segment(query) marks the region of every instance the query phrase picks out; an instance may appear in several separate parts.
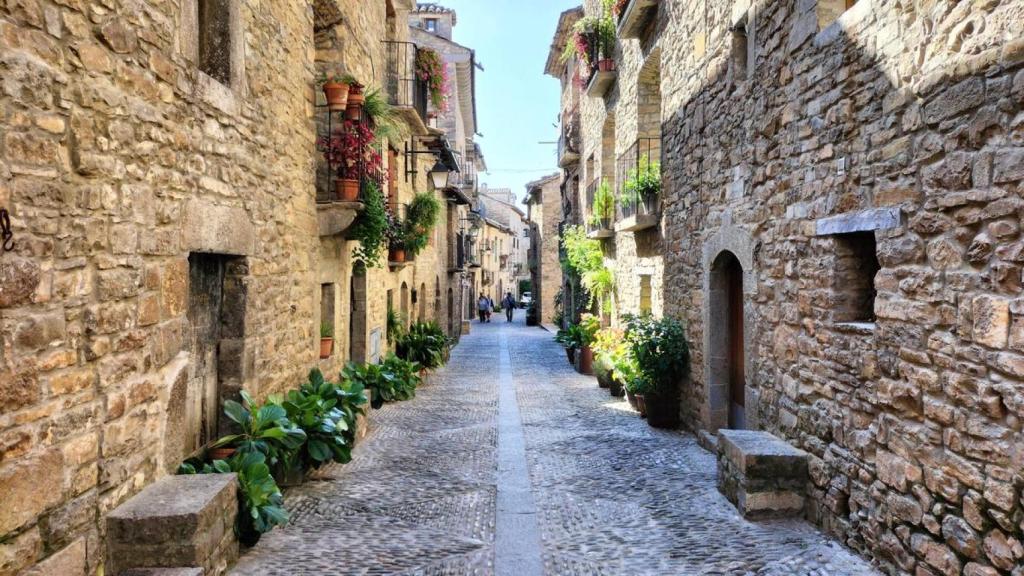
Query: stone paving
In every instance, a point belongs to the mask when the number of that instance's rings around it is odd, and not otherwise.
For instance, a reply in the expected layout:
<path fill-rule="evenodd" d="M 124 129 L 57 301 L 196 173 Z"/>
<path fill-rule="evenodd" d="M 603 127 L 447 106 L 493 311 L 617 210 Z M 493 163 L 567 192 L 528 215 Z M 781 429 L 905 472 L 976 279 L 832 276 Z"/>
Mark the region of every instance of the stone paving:
<path fill-rule="evenodd" d="M 234 575 L 392 574 L 423 575 L 530 574 L 529 563 L 504 566 L 499 563 L 516 556 L 495 550 L 496 529 L 507 526 L 497 505 L 506 477 L 517 464 L 499 459 L 498 427 L 509 433 L 498 406 L 501 381 L 514 383 L 536 516 L 520 526 L 537 531 L 517 553 L 535 553 L 546 574 L 695 575 L 699 574 L 860 576 L 878 574 L 869 564 L 800 520 L 751 523 L 742 519 L 715 488 L 715 459 L 688 434 L 653 430 L 621 401 L 610 398 L 591 378 L 575 374 L 549 332 L 523 326 L 521 314 L 516 323 L 473 324 L 473 331 L 454 351 L 449 366 L 435 373 L 413 401 L 389 405 L 373 413 L 371 434 L 357 449 L 353 462 L 319 471 L 315 479 L 285 493 L 294 520 L 286 527 L 272 532 L 241 558 Z"/>

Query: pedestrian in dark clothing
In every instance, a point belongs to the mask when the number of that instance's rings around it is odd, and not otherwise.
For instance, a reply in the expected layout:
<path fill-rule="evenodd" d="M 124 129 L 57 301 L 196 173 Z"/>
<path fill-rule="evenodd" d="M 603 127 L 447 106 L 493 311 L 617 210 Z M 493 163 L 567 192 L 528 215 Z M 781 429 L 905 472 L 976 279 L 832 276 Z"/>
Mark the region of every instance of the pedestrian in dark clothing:
<path fill-rule="evenodd" d="M 501 302 L 502 307 L 505 311 L 507 319 L 507 322 L 512 322 L 513 319 L 514 309 L 516 302 L 511 292 L 508 292 L 504 298 Z"/>

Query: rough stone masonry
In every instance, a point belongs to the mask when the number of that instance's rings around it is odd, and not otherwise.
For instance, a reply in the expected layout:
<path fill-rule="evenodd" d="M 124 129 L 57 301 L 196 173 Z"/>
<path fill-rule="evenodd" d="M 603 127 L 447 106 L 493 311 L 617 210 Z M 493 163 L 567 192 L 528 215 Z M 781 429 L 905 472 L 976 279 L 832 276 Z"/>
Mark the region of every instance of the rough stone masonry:
<path fill-rule="evenodd" d="M 661 222 L 657 229 L 619 234 L 606 244 L 608 263 L 616 268 L 618 313 L 639 310 L 641 278 L 653 274 L 654 311 L 686 320 L 692 359 L 680 409 L 689 427 L 711 431 L 736 425 L 773 432 L 810 454 L 809 517 L 894 574 L 1021 575 L 1024 567 L 1024 300 L 1021 289 L 1024 255 L 1024 4 L 1018 0 L 963 2 L 932 0 L 858 0 L 854 3 L 819 0 L 703 2 L 634 0 L 626 5 L 655 6 L 637 39 L 620 39 L 615 52 L 617 79 L 604 97 L 583 97 L 582 182 L 616 173 L 608 169 L 641 137 L 657 138 L 662 150 Z M 740 285 L 742 302 L 730 305 L 726 300 L 728 282 Z M 741 325 L 730 334 L 729 306 L 740 306 Z M 596 15 L 599 2 L 587 0 L 584 11 Z M 573 90 L 571 74 L 565 74 L 562 88 Z"/>

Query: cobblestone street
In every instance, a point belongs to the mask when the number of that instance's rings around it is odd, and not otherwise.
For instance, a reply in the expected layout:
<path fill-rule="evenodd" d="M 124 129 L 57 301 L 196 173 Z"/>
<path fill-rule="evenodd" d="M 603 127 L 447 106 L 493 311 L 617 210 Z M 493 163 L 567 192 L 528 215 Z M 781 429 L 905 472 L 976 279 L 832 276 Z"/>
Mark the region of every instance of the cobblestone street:
<path fill-rule="evenodd" d="M 746 522 L 715 489 L 715 459 L 688 434 L 653 430 L 621 401 L 612 400 L 591 378 L 575 374 L 549 332 L 523 326 L 522 315 L 510 326 L 496 316 L 492 325 L 473 324 L 473 331 L 454 351 L 449 366 L 435 374 L 413 401 L 389 405 L 373 413 L 371 431 L 351 463 L 322 470 L 313 481 L 287 491 L 286 498 L 293 517 L 288 527 L 272 532 L 242 558 L 234 573 L 241 575 L 358 574 L 558 574 L 675 574 L 842 575 L 876 574 L 869 564 L 800 521 Z"/>

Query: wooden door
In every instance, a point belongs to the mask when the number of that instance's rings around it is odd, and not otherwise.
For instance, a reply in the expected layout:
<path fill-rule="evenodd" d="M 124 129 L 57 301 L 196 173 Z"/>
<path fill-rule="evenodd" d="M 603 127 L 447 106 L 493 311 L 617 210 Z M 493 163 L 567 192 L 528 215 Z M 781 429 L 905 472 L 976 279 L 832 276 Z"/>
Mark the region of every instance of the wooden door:
<path fill-rule="evenodd" d="M 729 377 L 730 404 L 729 411 L 729 427 L 735 429 L 745 429 L 745 365 L 743 301 L 743 281 L 742 268 L 734 258 L 728 265 L 726 272 L 728 285 L 727 290 L 728 305 Z"/>

